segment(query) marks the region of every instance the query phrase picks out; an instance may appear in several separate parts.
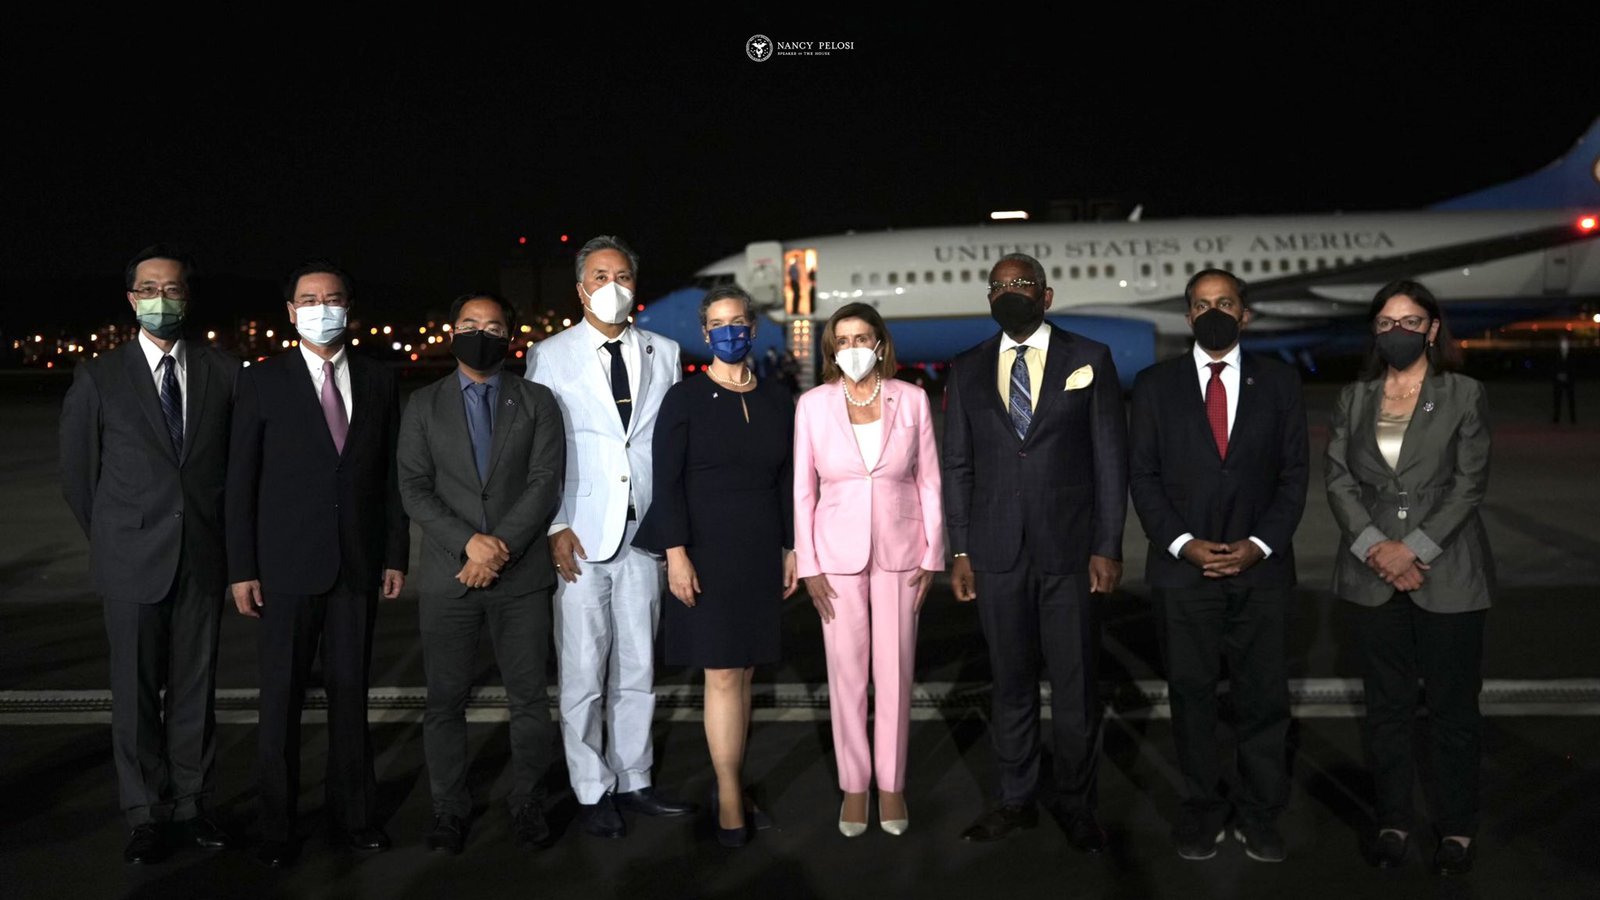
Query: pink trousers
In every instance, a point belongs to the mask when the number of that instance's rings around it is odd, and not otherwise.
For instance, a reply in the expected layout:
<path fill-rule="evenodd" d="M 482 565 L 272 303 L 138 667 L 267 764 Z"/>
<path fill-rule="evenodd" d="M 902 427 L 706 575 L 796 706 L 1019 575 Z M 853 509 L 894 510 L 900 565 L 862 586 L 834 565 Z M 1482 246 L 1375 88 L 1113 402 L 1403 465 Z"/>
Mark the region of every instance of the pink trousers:
<path fill-rule="evenodd" d="M 865 571 L 856 575 L 826 575 L 837 596 L 832 602 L 836 618 L 823 626 L 828 672 L 832 729 L 841 790 L 848 793 L 867 792 L 875 774 L 879 791 L 900 792 L 904 787 L 917 621 L 915 609 L 916 588 L 906 584 L 917 571 L 885 571 L 870 563 Z M 875 696 L 874 735 L 869 753 L 867 700 L 869 679 Z"/>

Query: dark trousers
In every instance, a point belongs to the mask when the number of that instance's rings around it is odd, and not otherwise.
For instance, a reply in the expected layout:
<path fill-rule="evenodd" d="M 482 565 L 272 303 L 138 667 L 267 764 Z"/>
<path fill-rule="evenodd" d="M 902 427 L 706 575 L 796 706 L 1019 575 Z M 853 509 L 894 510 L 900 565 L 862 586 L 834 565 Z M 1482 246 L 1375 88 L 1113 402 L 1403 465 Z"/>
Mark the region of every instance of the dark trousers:
<path fill-rule="evenodd" d="M 977 608 L 988 648 L 993 678 L 990 732 L 1000 774 L 1000 803 L 1027 804 L 1037 800 L 1041 748 L 1039 683 L 1041 657 L 1051 686 L 1054 775 L 1061 810 L 1069 815 L 1094 812 L 1097 801 L 1097 768 L 1101 742 L 1102 708 L 1098 692 L 1097 670 L 1100 629 L 1097 607 L 1088 590 L 1088 574 L 1048 575 L 1034 568 L 1023 555 L 1016 568 L 1003 572 L 976 572 Z"/>
<path fill-rule="evenodd" d="M 1218 705 L 1216 692 L 1226 660 L 1235 735 L 1237 784 L 1232 799 L 1240 818 L 1251 824 L 1272 825 L 1286 805 L 1289 791 L 1286 750 L 1289 715 L 1286 656 L 1286 623 L 1291 591 L 1284 588 L 1248 588 L 1225 579 L 1190 588 L 1155 588 L 1155 612 L 1168 684 L 1175 747 L 1183 778 L 1182 815 L 1197 821 L 1203 833 L 1212 834 L 1226 823 L 1228 808 L 1221 792 L 1223 773 L 1217 737 Z"/>
<path fill-rule="evenodd" d="M 258 761 L 261 799 L 261 834 L 266 841 L 289 841 L 294 835 L 300 779 L 300 727 L 304 696 L 320 643 L 323 683 L 327 695 L 329 748 L 325 784 L 326 808 L 336 827 L 353 830 L 371 825 L 376 788 L 367 718 L 367 693 L 372 631 L 378 591 L 356 592 L 341 582 L 320 596 L 264 593 L 259 634 L 260 712 Z"/>
<path fill-rule="evenodd" d="M 1426 792 L 1437 828 L 1443 835 L 1473 836 L 1478 825 L 1482 722 L 1478 701 L 1481 688 L 1481 653 L 1486 610 L 1443 614 L 1422 610 L 1404 593 L 1396 593 L 1383 606 L 1356 608 L 1365 666 L 1364 681 L 1367 712 L 1364 733 L 1369 764 L 1374 772 L 1377 827 L 1411 831 L 1414 821 L 1412 797 L 1414 790 L 1413 731 L 1417 709 L 1425 694 L 1429 754 L 1433 776 Z M 1419 694 L 1419 675 L 1425 688 Z"/>
<path fill-rule="evenodd" d="M 179 573 L 167 597 L 154 605 L 105 601 L 103 607 L 110 652 L 109 663 L 112 700 L 112 751 L 118 779 L 120 804 L 130 825 L 195 818 L 214 788 L 214 688 L 222 593 L 201 591 L 180 562 Z"/>
<path fill-rule="evenodd" d="M 424 597 L 420 609 L 427 693 L 423 740 L 435 812 L 467 817 L 472 808 L 467 786 L 467 732 L 465 712 L 475 675 L 474 660 L 481 631 L 486 623 L 509 701 L 512 786 L 509 801 L 513 813 L 529 800 L 542 802 L 545 796 L 544 779 L 554 757 L 557 735 L 547 696 L 547 668 L 552 634 L 551 592 L 546 590 L 523 594 L 504 594 L 493 588 L 469 591 L 460 598 Z"/>

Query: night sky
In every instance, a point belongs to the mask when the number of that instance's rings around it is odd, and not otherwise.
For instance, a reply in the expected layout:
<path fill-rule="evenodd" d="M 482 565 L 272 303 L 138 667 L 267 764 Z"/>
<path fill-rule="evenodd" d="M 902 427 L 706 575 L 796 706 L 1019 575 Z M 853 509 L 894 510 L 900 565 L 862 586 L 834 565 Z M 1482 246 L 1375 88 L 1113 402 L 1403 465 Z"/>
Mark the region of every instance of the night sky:
<path fill-rule="evenodd" d="M 0 189 L 6 221 L 0 330 L 99 322 L 121 310 L 120 267 L 141 246 L 162 239 L 191 246 L 222 296 L 198 296 L 214 315 L 243 313 L 307 255 L 331 255 L 356 276 L 358 304 L 383 302 L 399 318 L 438 308 L 467 288 L 496 285 L 499 263 L 524 234 L 536 256 L 559 254 L 558 234 L 621 233 L 640 252 L 643 299 L 679 287 L 696 268 L 758 239 L 979 222 L 994 208 L 1046 210 L 1055 199 L 1143 203 L 1146 218 L 1412 208 L 1534 170 L 1561 154 L 1600 112 L 1600 29 L 1593 6 L 1526 4 L 1494 15 L 1427 3 L 1434 9 L 1322 19 L 1237 13 L 1196 22 L 1161 20 L 1144 4 L 1123 22 L 1010 18 L 982 26 L 976 6 L 956 22 L 926 8 L 904 23 L 810 22 L 747 12 L 666 26 L 614 14 L 602 23 L 485 22 L 476 33 L 338 33 L 335 40 L 307 21 L 281 36 L 164 42 L 158 30 L 0 37 L 10 128 Z M 743 43 L 758 32 L 780 41 L 851 41 L 854 49 L 751 63 Z"/>

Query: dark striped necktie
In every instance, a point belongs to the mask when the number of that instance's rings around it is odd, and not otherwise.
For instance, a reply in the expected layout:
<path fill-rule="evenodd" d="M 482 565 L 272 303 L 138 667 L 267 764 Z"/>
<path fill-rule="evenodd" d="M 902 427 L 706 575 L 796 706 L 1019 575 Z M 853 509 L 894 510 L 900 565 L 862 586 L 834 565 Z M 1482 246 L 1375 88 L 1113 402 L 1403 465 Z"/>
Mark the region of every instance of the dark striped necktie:
<path fill-rule="evenodd" d="M 1032 408 L 1029 377 L 1026 362 L 1027 345 L 1020 345 L 1015 348 L 1016 354 L 1010 375 L 1009 408 L 1010 417 L 1019 439 L 1025 439 L 1031 424 Z"/>
<path fill-rule="evenodd" d="M 170 439 L 176 456 L 182 455 L 184 429 L 182 395 L 176 374 L 176 366 L 172 355 L 163 355 L 158 367 L 161 371 L 161 383 L 160 400 Z"/>

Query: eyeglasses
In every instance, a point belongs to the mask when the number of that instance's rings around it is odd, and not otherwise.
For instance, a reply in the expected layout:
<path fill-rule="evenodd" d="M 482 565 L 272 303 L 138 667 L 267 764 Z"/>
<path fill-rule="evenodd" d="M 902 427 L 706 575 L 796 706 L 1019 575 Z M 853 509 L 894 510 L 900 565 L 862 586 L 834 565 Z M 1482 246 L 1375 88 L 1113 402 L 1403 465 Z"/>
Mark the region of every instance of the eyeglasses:
<path fill-rule="evenodd" d="M 295 308 L 324 305 L 332 307 L 345 307 L 349 304 L 346 295 L 336 293 L 320 297 L 296 297 L 292 302 Z"/>
<path fill-rule="evenodd" d="M 483 328 L 469 327 L 459 328 L 454 331 L 455 337 L 460 337 L 481 331 L 491 336 L 504 338 L 509 336 L 509 332 L 505 328 L 498 325 L 491 325 Z"/>
<path fill-rule="evenodd" d="M 993 281 L 988 284 L 990 294 L 993 294 L 1020 288 L 1039 286 L 1040 282 L 1024 278 L 1015 278 L 1008 281 Z"/>
<path fill-rule="evenodd" d="M 1416 332 L 1421 330 L 1424 324 L 1428 321 L 1428 317 L 1419 315 L 1412 315 L 1396 319 L 1385 317 L 1378 317 L 1375 321 L 1375 330 L 1380 333 L 1391 331 L 1398 324 L 1406 330 Z"/>
<path fill-rule="evenodd" d="M 187 295 L 187 288 L 177 284 L 170 284 L 162 287 L 157 287 L 153 285 L 143 285 L 135 288 L 131 291 L 137 299 L 149 300 L 161 297 L 171 300 L 178 301 L 185 300 Z"/>

